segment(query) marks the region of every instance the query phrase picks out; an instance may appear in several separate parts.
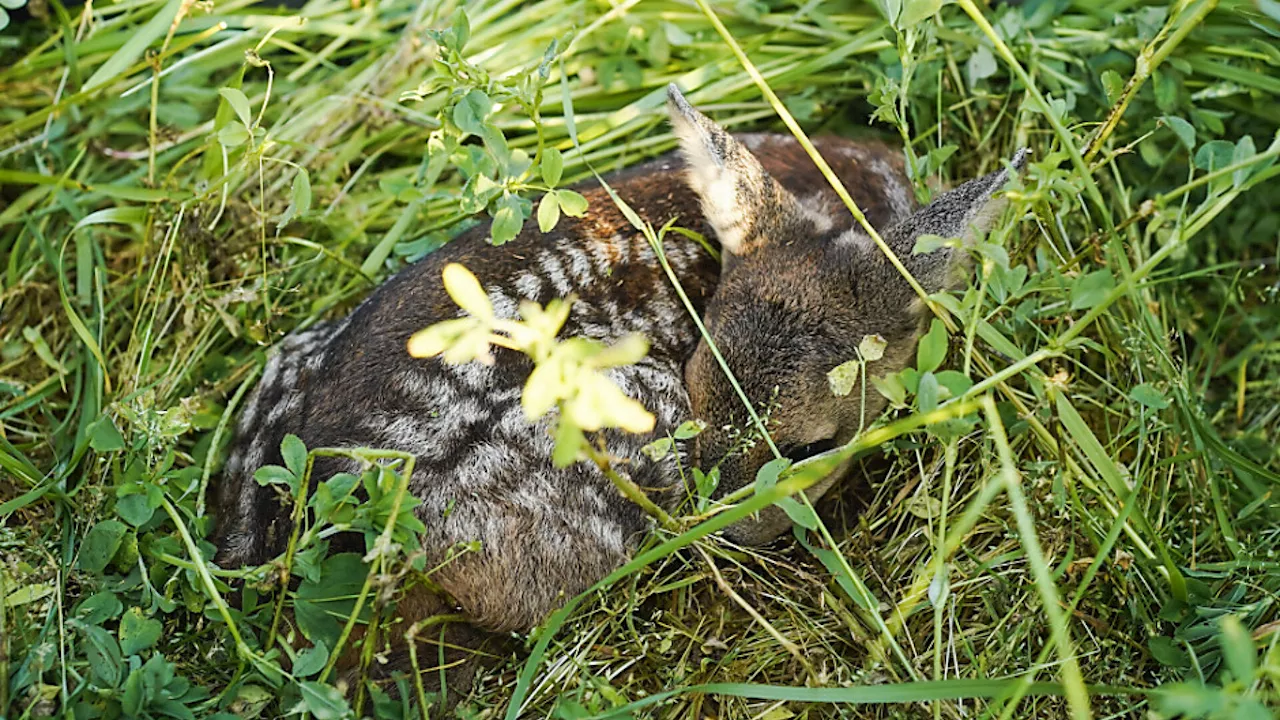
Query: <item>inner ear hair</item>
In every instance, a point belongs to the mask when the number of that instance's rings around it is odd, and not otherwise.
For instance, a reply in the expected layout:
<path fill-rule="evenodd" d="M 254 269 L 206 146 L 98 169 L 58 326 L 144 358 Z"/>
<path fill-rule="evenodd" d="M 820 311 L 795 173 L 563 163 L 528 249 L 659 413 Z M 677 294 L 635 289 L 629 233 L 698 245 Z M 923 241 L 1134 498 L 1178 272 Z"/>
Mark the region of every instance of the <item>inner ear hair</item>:
<path fill-rule="evenodd" d="M 720 126 L 693 107 L 672 83 L 668 88 L 668 108 L 673 131 L 677 137 L 687 166 L 687 182 L 700 199 L 704 215 L 710 223 L 727 255 L 746 255 L 768 241 L 770 236 L 786 230 L 788 223 L 803 222 L 804 209 L 792 195 L 771 177 L 752 153 Z"/>

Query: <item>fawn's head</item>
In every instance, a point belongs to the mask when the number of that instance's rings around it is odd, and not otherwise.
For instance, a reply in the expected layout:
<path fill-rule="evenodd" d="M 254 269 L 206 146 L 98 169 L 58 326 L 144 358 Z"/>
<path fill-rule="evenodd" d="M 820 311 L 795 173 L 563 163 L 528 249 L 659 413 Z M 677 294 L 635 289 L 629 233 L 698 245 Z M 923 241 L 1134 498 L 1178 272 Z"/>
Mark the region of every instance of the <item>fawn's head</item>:
<path fill-rule="evenodd" d="M 865 364 L 865 378 L 897 372 L 910 362 L 927 313 L 925 305 L 860 226 L 813 211 L 776 182 L 744 146 L 691 106 L 673 85 L 668 90 L 671 121 L 688 164 L 688 180 L 720 242 L 723 254 L 722 277 L 704 318 L 709 334 L 767 427 L 779 451 L 796 462 L 849 441 L 884 409 L 885 400 L 860 380 L 846 396 L 836 396 L 829 386 L 828 371 L 858 357 L 858 346 L 866 336 L 880 336 L 886 343 L 882 358 Z M 944 248 L 917 256 L 911 252 L 922 234 L 969 240 L 988 229 L 1005 205 L 995 195 L 1010 177 L 1007 169 L 962 184 L 880 234 L 898 258 L 929 293 L 948 287 L 960 276 L 968 253 Z M 774 457 L 771 450 L 755 430 L 738 395 L 704 339 L 685 368 L 693 414 L 708 425 L 695 442 L 694 461 L 705 470 L 718 463 L 721 473 L 719 495 L 752 483 L 759 468 Z M 741 521 L 725 532 L 734 541 L 755 544 L 773 539 L 791 524 L 780 510 L 771 507 L 754 520 Z M 808 492 L 815 500 L 846 470 L 842 467 Z M 1015 172 L 1025 164 L 1025 150 L 1010 163 Z"/>

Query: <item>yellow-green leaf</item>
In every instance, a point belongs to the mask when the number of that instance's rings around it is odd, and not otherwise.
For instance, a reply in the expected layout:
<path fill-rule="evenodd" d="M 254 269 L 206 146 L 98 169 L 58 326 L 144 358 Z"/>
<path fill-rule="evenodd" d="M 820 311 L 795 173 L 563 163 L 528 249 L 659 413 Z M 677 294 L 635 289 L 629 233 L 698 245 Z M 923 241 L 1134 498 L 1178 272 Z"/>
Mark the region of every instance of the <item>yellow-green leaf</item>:
<path fill-rule="evenodd" d="M 649 347 L 647 339 L 642 335 L 633 333 L 625 337 L 617 343 L 602 350 L 592 359 L 591 365 L 595 367 L 613 367 L 633 364 L 643 359 L 647 352 Z"/>
<path fill-rule="evenodd" d="M 465 267 L 457 263 L 449 263 L 443 270 L 443 283 L 447 293 L 460 307 L 475 317 L 490 320 L 494 317 L 492 305 L 487 294 L 475 276 Z"/>
<path fill-rule="evenodd" d="M 541 173 L 544 181 L 548 186 L 553 188 L 558 185 L 562 177 L 563 167 L 563 157 L 561 153 L 557 148 L 547 146 L 544 150 L 541 162 Z"/>
<path fill-rule="evenodd" d="M 555 228 L 558 222 L 560 215 L 560 207 L 556 195 L 556 191 L 552 191 L 547 193 L 539 204 L 537 216 L 540 230 L 545 233 Z"/>
<path fill-rule="evenodd" d="M 572 190 L 561 190 L 557 192 L 557 197 L 561 210 L 567 215 L 574 217 L 582 217 L 586 213 L 588 206 L 588 202 L 584 196 Z"/>
<path fill-rule="evenodd" d="M 249 102 L 243 91 L 236 88 L 220 88 L 218 92 L 230 105 L 242 123 L 247 127 L 252 126 L 252 116 Z"/>
<path fill-rule="evenodd" d="M 475 320 L 468 318 L 461 318 L 440 322 L 416 333 L 410 338 L 407 345 L 409 354 L 414 357 L 425 358 L 433 357 L 440 354 L 475 324 Z"/>
<path fill-rule="evenodd" d="M 870 362 L 874 362 L 881 359 L 887 346 L 887 342 L 880 334 L 864 335 L 859 345 L 859 352 L 863 360 Z"/>
<path fill-rule="evenodd" d="M 559 373 L 559 363 L 552 359 L 537 365 L 526 381 L 521 400 L 527 420 L 535 420 L 546 414 L 562 396 L 563 380 Z"/>

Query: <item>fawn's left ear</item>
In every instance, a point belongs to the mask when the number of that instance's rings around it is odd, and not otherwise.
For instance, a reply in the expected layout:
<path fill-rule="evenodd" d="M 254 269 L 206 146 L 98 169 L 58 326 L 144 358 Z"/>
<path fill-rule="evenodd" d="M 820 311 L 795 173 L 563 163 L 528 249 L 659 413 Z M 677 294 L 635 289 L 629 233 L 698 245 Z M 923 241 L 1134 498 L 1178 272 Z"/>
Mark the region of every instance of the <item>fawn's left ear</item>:
<path fill-rule="evenodd" d="M 797 200 L 768 174 L 751 152 L 718 125 L 690 105 L 676 86 L 672 83 L 668 88 L 668 108 L 672 125 L 687 163 L 687 181 L 701 201 L 704 214 L 714 229 L 723 248 L 728 255 L 744 256 L 767 243 L 787 227 L 787 223 L 803 215 Z"/>

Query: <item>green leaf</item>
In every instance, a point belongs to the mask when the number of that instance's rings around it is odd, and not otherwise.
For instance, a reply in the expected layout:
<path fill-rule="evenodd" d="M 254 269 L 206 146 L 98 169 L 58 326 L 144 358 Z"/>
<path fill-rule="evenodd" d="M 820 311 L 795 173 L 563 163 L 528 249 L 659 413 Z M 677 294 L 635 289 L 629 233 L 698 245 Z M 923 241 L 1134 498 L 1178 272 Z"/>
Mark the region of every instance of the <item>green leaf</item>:
<path fill-rule="evenodd" d="M 368 568 L 361 560 L 361 556 L 353 553 L 342 553 L 323 559 L 319 580 L 304 580 L 298 589 L 294 608 L 299 627 L 305 637 L 312 643 L 324 642 L 327 647 L 334 647 L 342 630 L 343 624 L 353 612 L 355 601 L 368 575 Z M 368 619 L 370 610 L 367 604 L 362 608 L 360 619 Z"/>
<path fill-rule="evenodd" d="M 520 231 L 524 220 L 517 196 L 510 194 L 506 194 L 497 202 L 491 227 L 491 237 L 494 245 L 501 245 L 515 238 Z"/>
<path fill-rule="evenodd" d="M 236 121 L 231 121 L 220 130 L 218 134 L 218 139 L 221 144 L 228 148 L 233 148 L 243 144 L 249 139 L 249 133 L 244 125 Z"/>
<path fill-rule="evenodd" d="M 1151 636 L 1148 641 L 1148 646 L 1154 658 L 1163 665 L 1171 667 L 1183 668 L 1190 667 L 1189 658 L 1185 651 L 1170 638 L 1163 636 Z"/>
<path fill-rule="evenodd" d="M 934 318 L 929 331 L 921 338 L 917 351 L 917 370 L 922 373 L 933 371 L 940 367 L 945 359 L 948 347 L 948 338 L 946 329 L 940 319 Z"/>
<path fill-rule="evenodd" d="M 556 191 L 550 191 L 544 195 L 539 205 L 537 216 L 540 230 L 544 233 L 551 231 L 558 223 L 560 215 L 560 208 Z"/>
<path fill-rule="evenodd" d="M 641 448 L 641 452 L 647 457 L 653 461 L 658 461 L 668 456 L 674 447 L 674 441 L 669 437 L 661 437 L 646 445 Z"/>
<path fill-rule="evenodd" d="M 1163 116 L 1163 120 L 1173 131 L 1181 142 L 1189 151 L 1194 149 L 1196 142 L 1196 132 L 1191 123 L 1180 117 L 1174 116 Z"/>
<path fill-rule="evenodd" d="M 953 370 L 946 370 L 935 373 L 936 380 L 940 386 L 946 388 L 952 397 L 957 397 L 961 396 L 971 388 L 974 384 L 972 380 L 961 372 Z"/>
<path fill-rule="evenodd" d="M 154 513 L 155 508 L 151 507 L 145 494 L 131 494 L 118 499 L 115 507 L 117 515 L 134 527 L 139 527 L 149 521 Z"/>
<path fill-rule="evenodd" d="M 870 380 L 873 387 L 887 400 L 895 406 L 904 406 L 906 399 L 906 387 L 900 375 L 895 373 L 883 376 L 871 376 Z"/>
<path fill-rule="evenodd" d="M 240 89 L 234 88 L 220 88 L 218 92 L 231 106 L 243 125 L 247 128 L 253 125 L 250 105 L 248 99 Z"/>
<path fill-rule="evenodd" d="M 862 359 L 867 362 L 876 362 L 882 358 L 887 347 L 887 342 L 880 334 L 870 334 L 863 337 L 859 344 L 858 349 L 859 354 Z"/>
<path fill-rule="evenodd" d="M 824 548 L 811 545 L 802 534 L 797 534 L 797 538 L 809 552 L 819 559 L 836 580 L 839 586 L 850 599 L 860 607 L 867 610 L 872 610 L 878 607 L 879 603 L 875 597 L 868 594 L 860 583 L 856 583 L 853 575 L 846 571 L 840 558 L 834 551 Z"/>
<path fill-rule="evenodd" d="M 966 67 L 971 88 L 979 82 L 996 74 L 998 67 L 995 56 L 986 45 L 980 44 L 967 60 Z"/>
<path fill-rule="evenodd" d="M 591 356 L 585 358 L 584 362 L 591 367 L 596 368 L 616 367 L 635 364 L 644 358 L 649 348 L 648 340 L 640 333 L 630 333 L 611 345 L 599 349 Z"/>
<path fill-rule="evenodd" d="M 1100 79 L 1108 102 L 1113 104 L 1117 102 L 1121 96 L 1123 92 L 1125 82 L 1117 72 L 1113 70 L 1106 70 L 1102 74 Z"/>
<path fill-rule="evenodd" d="M 119 628 L 119 636 L 121 652 L 125 656 L 135 655 L 155 645 L 159 640 L 163 631 L 163 627 L 160 621 L 145 616 L 141 608 L 134 607 L 124 613 Z"/>
<path fill-rule="evenodd" d="M 4 607 L 13 608 L 32 603 L 52 595 L 55 590 L 54 586 L 48 583 L 34 583 L 19 586 L 11 592 L 6 597 L 0 598 Z"/>
<path fill-rule="evenodd" d="M 1153 706 L 1165 717 L 1184 716 L 1188 718 L 1200 718 L 1221 717 L 1214 714 L 1220 712 L 1226 706 L 1226 696 L 1220 689 L 1206 686 L 1196 683 L 1174 683 L 1161 686 L 1152 693 Z"/>
<path fill-rule="evenodd" d="M 1158 108 L 1165 113 L 1178 109 L 1179 82 L 1176 75 L 1161 68 L 1157 68 L 1153 74 L 1153 88 Z"/>
<path fill-rule="evenodd" d="M 306 678 L 319 672 L 328 661 L 330 652 L 323 641 L 317 641 L 314 645 L 299 652 L 293 664 L 292 673 L 295 677 Z"/>
<path fill-rule="evenodd" d="M 693 472 L 695 483 L 695 488 L 700 498 L 709 498 L 718 486 L 720 479 L 720 472 L 718 467 L 713 467 L 709 472 L 703 473 L 699 468 L 693 468 Z"/>
<path fill-rule="evenodd" d="M 1215 140 L 1202 145 L 1195 155 L 1195 165 L 1200 169 L 1211 172 L 1226 167 L 1231 164 L 1236 150 L 1235 145 L 1229 142 L 1221 140 Z"/>
<path fill-rule="evenodd" d="M 562 177 L 564 163 L 562 153 L 556 147 L 546 147 L 543 152 L 543 156 L 541 162 L 541 175 L 548 186 L 553 188 L 558 185 Z"/>
<path fill-rule="evenodd" d="M 443 285 L 447 292 L 456 304 L 474 317 L 485 319 L 493 319 L 493 309 L 489 297 L 476 277 L 466 268 L 460 264 L 452 263 L 444 268 L 442 275 Z"/>
<path fill-rule="evenodd" d="M 668 42 L 673 46 L 677 47 L 689 45 L 693 42 L 692 36 L 676 24 L 669 22 L 663 22 L 662 27 L 667 37 Z"/>
<path fill-rule="evenodd" d="M 483 135 L 485 128 L 484 124 L 493 107 L 492 101 L 487 94 L 478 89 L 471 89 L 454 108 L 453 115 L 454 124 L 461 130 L 468 134 Z"/>
<path fill-rule="evenodd" d="M 147 211 L 140 207 L 113 207 L 99 210 L 89 214 L 77 221 L 73 229 L 78 230 L 92 225 L 113 224 L 138 225 L 146 221 Z M 101 185 L 94 188 L 100 190 Z"/>
<path fill-rule="evenodd" d="M 557 192 L 557 197 L 561 210 L 567 215 L 574 217 L 581 217 L 585 215 L 588 207 L 588 202 L 584 196 L 572 190 L 561 190 Z"/>
<path fill-rule="evenodd" d="M 792 464 L 792 460 L 785 458 L 776 458 L 762 465 L 757 472 L 755 482 L 756 491 L 758 492 L 769 489 L 775 486 L 781 473 Z"/>
<path fill-rule="evenodd" d="M 281 453 L 286 466 L 295 477 L 302 477 L 306 468 L 307 448 L 301 439 L 292 434 L 287 434 L 281 444 Z"/>
<path fill-rule="evenodd" d="M 454 17 L 453 25 L 451 29 L 455 45 L 453 49 L 461 53 L 471 37 L 471 31 L 468 16 L 463 8 L 458 8 L 453 11 Z"/>
<path fill-rule="evenodd" d="M 586 441 L 581 429 L 571 414 L 565 414 L 560 417 L 555 427 L 554 444 L 552 457 L 553 465 L 562 468 L 567 467 L 577 461 L 581 451 L 582 445 Z"/>
<path fill-rule="evenodd" d="M 925 372 L 921 375 L 917 391 L 917 397 L 919 408 L 922 412 L 931 412 L 937 408 L 939 400 L 939 384 L 936 376 L 931 372 Z"/>
<path fill-rule="evenodd" d="M 287 469 L 279 466 L 270 465 L 259 468 L 254 474 L 254 479 L 259 485 L 266 486 L 274 484 L 282 485 L 292 488 L 297 481 L 297 477 Z"/>
<path fill-rule="evenodd" d="M 1219 639 L 1226 667 L 1236 681 L 1246 684 L 1253 682 L 1256 668 L 1257 652 L 1254 643 L 1249 633 L 1234 615 L 1224 615 L 1220 621 L 1221 632 Z"/>
<path fill-rule="evenodd" d="M 938 12 L 945 3 L 944 0 L 904 0 L 902 9 L 895 27 L 905 29 L 913 26 L 930 18 Z"/>
<path fill-rule="evenodd" d="M 94 594 L 80 603 L 74 611 L 74 617 L 87 625 L 100 625 L 109 620 L 118 616 L 123 610 L 123 605 L 119 599 L 113 592 L 104 590 Z"/>
<path fill-rule="evenodd" d="M 1239 697 L 1231 720 L 1274 720 L 1276 716 L 1273 710 L 1268 708 L 1259 700 L 1253 697 Z"/>
<path fill-rule="evenodd" d="M 838 397 L 846 397 L 858 383 L 861 376 L 862 360 L 854 359 L 845 362 L 828 371 L 827 376 L 829 388 L 832 394 Z"/>
<path fill-rule="evenodd" d="M 663 67 L 669 63 L 671 55 L 670 48 L 670 44 L 664 32 L 659 29 L 649 33 L 646 50 L 646 56 L 650 64 L 656 67 Z"/>
<path fill-rule="evenodd" d="M 303 706 L 318 720 L 340 720 L 350 715 L 350 709 L 341 692 L 336 687 L 309 681 L 298 684 Z"/>
<path fill-rule="evenodd" d="M 1115 286 L 1113 275 L 1109 269 L 1105 269 L 1096 271 L 1077 279 L 1071 286 L 1071 309 L 1076 310 L 1093 308 L 1103 301 Z"/>
<path fill-rule="evenodd" d="M 944 247 L 957 247 L 959 242 L 954 238 L 945 238 L 940 236 L 929 234 L 924 234 L 917 237 L 912 250 L 913 255 L 928 254 Z"/>
<path fill-rule="evenodd" d="M 312 190 L 308 172 L 304 169 L 299 169 L 295 175 L 292 184 L 292 195 L 291 202 L 277 223 L 277 227 L 283 227 L 297 217 L 304 215 L 311 210 L 312 202 Z"/>
<path fill-rule="evenodd" d="M 90 447 L 94 450 L 101 453 L 118 451 L 126 447 L 125 442 L 119 431 L 110 417 L 104 414 L 95 424 L 90 436 Z"/>
<path fill-rule="evenodd" d="M 101 573 L 107 566 L 118 549 L 124 536 L 128 531 L 128 526 L 114 519 L 100 521 L 87 534 L 82 544 L 79 559 L 79 567 L 88 572 L 96 574 Z"/>
<path fill-rule="evenodd" d="M 819 524 L 819 520 L 813 508 L 792 497 L 784 497 L 777 502 L 777 506 L 781 508 L 795 524 L 809 530 L 816 530 Z"/>
<path fill-rule="evenodd" d="M 122 708 L 126 717 L 143 717 L 143 712 L 147 705 L 148 695 L 144 686 L 144 671 L 142 667 L 137 667 L 130 672 L 126 680 L 121 699 Z"/>
<path fill-rule="evenodd" d="M 22 335 L 28 342 L 40 360 L 61 375 L 69 372 L 53 353 L 37 326 L 23 327 Z"/>
<path fill-rule="evenodd" d="M 462 338 L 473 332 L 483 321 L 470 317 L 443 321 L 430 326 L 414 334 L 409 340 L 407 349 L 411 356 L 421 358 L 433 357 L 450 349 Z"/>
<path fill-rule="evenodd" d="M 1143 406 L 1157 410 L 1162 410 L 1170 406 L 1170 401 L 1157 389 L 1152 385 L 1148 383 L 1143 383 L 1133 388 L 1129 393 L 1129 397 Z"/>
<path fill-rule="evenodd" d="M 674 430 L 673 435 L 676 440 L 686 440 L 696 436 L 705 430 L 707 426 L 705 422 L 701 420 L 694 419 L 682 423 Z"/>
<path fill-rule="evenodd" d="M 810 530 L 815 529 L 818 525 L 818 519 L 811 508 L 792 497 L 784 497 L 775 504 L 786 513 L 793 523 Z M 773 488 L 776 484 L 781 473 L 792 465 L 792 461 L 787 458 L 776 458 L 764 464 L 757 472 L 755 483 L 756 493 Z"/>
<path fill-rule="evenodd" d="M 77 627 L 86 637 L 87 645 L 84 649 L 91 673 L 107 688 L 116 688 L 123 678 L 123 661 L 118 643 L 115 637 L 102 627 L 77 623 Z"/>
<path fill-rule="evenodd" d="M 1246 135 L 1237 141 L 1232 158 L 1233 165 L 1245 162 L 1256 155 L 1256 147 L 1251 136 Z M 1234 186 L 1238 188 L 1247 180 L 1252 173 L 1260 168 L 1254 167 L 1246 167 L 1235 171 L 1232 177 Z"/>

